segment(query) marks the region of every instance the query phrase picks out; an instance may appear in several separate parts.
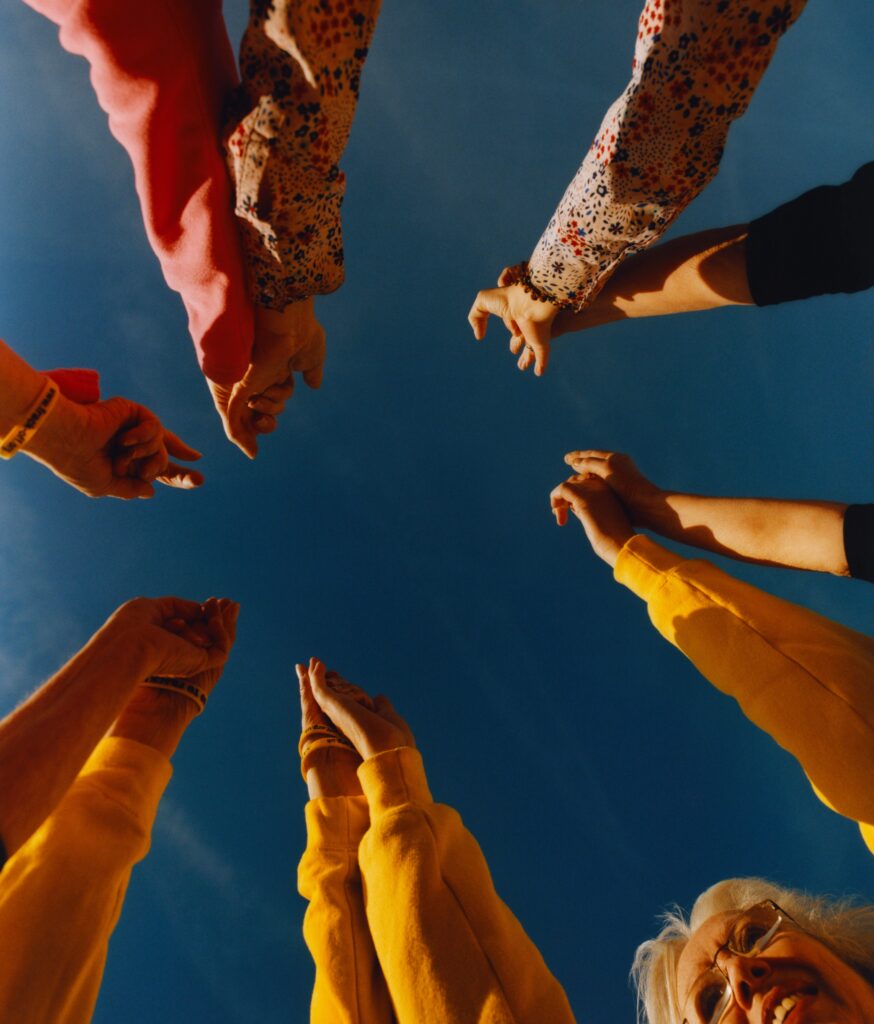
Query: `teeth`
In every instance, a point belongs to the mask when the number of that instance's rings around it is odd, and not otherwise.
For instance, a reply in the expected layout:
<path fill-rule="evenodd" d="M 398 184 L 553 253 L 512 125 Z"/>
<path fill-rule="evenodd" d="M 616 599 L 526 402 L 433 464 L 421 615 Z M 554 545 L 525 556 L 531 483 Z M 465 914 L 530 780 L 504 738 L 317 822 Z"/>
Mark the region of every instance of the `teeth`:
<path fill-rule="evenodd" d="M 798 1002 L 799 996 L 787 996 L 782 1001 L 774 1010 L 774 1021 L 781 1024 L 791 1010 Z"/>

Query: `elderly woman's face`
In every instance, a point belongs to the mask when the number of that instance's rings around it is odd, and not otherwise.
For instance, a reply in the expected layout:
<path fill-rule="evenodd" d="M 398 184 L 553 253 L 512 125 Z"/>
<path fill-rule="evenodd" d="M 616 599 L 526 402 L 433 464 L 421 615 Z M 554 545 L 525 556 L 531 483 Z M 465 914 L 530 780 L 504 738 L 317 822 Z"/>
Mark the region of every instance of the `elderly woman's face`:
<path fill-rule="evenodd" d="M 747 958 L 722 951 L 719 962 L 730 982 L 734 997 L 719 1024 L 834 1024 L 872 1024 L 874 1020 L 874 987 L 816 939 L 794 927 L 777 934 L 761 955 Z M 707 994 L 702 997 L 699 982 L 710 970 L 717 952 L 726 942 L 738 913 L 727 913 L 711 917 L 695 931 L 679 959 L 677 977 L 681 1010 L 690 1024 L 709 1024 Z"/>

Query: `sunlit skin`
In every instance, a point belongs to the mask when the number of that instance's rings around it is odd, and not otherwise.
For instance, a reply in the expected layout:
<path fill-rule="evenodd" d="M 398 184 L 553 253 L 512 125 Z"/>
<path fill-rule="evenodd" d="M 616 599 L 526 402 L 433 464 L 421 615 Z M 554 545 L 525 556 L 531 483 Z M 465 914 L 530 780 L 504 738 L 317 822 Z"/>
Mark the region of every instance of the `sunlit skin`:
<path fill-rule="evenodd" d="M 149 498 L 155 494 L 155 483 L 182 489 L 199 487 L 205 479 L 201 473 L 174 460 L 193 461 L 201 455 L 165 427 L 154 413 L 129 399 L 116 397 L 88 404 L 79 404 L 59 394 L 40 428 L 22 449 L 22 454 L 42 463 L 63 481 L 90 497 Z M 0 341 L 0 437 L 22 421 L 41 392 L 46 379 L 7 345 Z"/>
<path fill-rule="evenodd" d="M 568 452 L 564 461 L 580 475 L 601 477 L 620 501 L 633 525 L 651 530 L 671 539 L 746 561 L 848 575 L 849 571 L 844 544 L 844 516 L 846 504 L 826 501 L 755 498 L 712 497 L 665 490 L 644 477 L 631 458 L 623 453 L 591 449 Z"/>
<path fill-rule="evenodd" d="M 68 663 L 0 723 L 0 789 L 7 797 L 0 806 L 0 837 L 8 855 L 18 849 L 52 812 L 102 737 L 115 722 L 114 734 L 143 742 L 170 756 L 197 709 L 188 698 L 139 685 L 152 675 L 191 679 L 207 694 L 217 682 L 234 641 L 239 605 L 227 599 L 211 598 L 202 604 L 173 597 L 151 599 L 139 597 L 122 605 Z"/>
<path fill-rule="evenodd" d="M 804 993 L 784 1019 L 786 1024 L 870 1024 L 874 1019 L 874 987 L 815 938 L 793 927 L 778 934 L 759 957 L 746 958 L 721 952 L 719 961 L 729 978 L 736 1001 L 728 1007 L 720 1024 L 775 1024 L 774 1012 L 785 996 Z M 726 942 L 738 912 L 730 912 L 712 916 L 696 930 L 679 958 L 677 980 L 681 1011 L 691 1024 L 705 1024 L 694 1011 L 693 986 L 702 973 L 709 970 L 717 952 Z"/>
<path fill-rule="evenodd" d="M 533 366 L 535 375 L 542 376 L 549 362 L 552 341 L 562 335 L 591 329 L 617 320 L 697 311 L 729 305 L 748 305 L 753 302 L 747 281 L 745 245 L 748 225 L 734 225 L 679 238 L 630 257 L 622 263 L 600 292 L 579 312 L 532 299 L 520 284 L 507 284 L 513 268 L 505 268 L 499 277 L 497 288 L 483 290 L 478 293 L 468 318 L 477 340 L 485 338 L 489 315 L 500 319 L 509 334 L 509 348 L 522 372 Z"/>
<path fill-rule="evenodd" d="M 403 746 L 415 746 L 413 735 L 408 725 L 396 712 L 387 697 L 381 695 L 371 698 L 360 688 L 350 683 L 336 672 L 328 669 L 318 658 L 311 658 L 308 665 L 298 664 L 296 668 L 299 684 L 303 728 L 329 721 L 353 743 L 354 751 L 333 747 L 316 752 L 307 776 L 309 798 L 361 795 L 361 789 L 356 772 L 362 760 L 381 752 Z"/>
<path fill-rule="evenodd" d="M 258 455 L 258 436 L 273 432 L 277 426 L 277 420 L 294 391 L 294 372 L 300 372 L 304 381 L 310 388 L 317 389 L 321 386 L 326 349 L 325 331 L 315 317 L 313 298 L 307 298 L 291 304 L 282 312 L 256 307 L 255 335 L 250 364 L 243 378 L 230 388 L 208 382 L 228 439 L 252 460 Z"/>

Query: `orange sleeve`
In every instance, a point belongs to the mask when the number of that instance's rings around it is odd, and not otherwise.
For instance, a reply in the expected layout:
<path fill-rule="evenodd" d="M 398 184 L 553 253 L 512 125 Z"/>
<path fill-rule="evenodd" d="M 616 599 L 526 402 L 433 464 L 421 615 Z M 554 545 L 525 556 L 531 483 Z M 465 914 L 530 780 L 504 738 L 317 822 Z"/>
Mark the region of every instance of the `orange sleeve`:
<path fill-rule="evenodd" d="M 172 773 L 168 759 L 153 749 L 130 740 L 111 738 L 102 741 L 52 815 L 9 860 L 0 875 L 0 1019 L 7 1021 L 49 1021 L 53 1024 L 87 1024 L 92 1015 L 100 987 L 110 937 L 119 917 L 133 865 L 148 853 L 151 828 L 161 795 Z"/>
<path fill-rule="evenodd" d="M 371 826 L 360 845 L 359 860 L 365 884 L 367 920 L 399 1021 L 420 1024 L 445 1024 L 449 1021 L 483 1024 L 572 1024 L 574 1019 L 564 992 L 514 915 L 496 893 L 482 851 L 453 809 L 433 802 L 418 751 L 404 747 L 371 757 L 359 767 L 359 776 L 370 808 Z"/>
<path fill-rule="evenodd" d="M 651 622 L 663 636 L 682 651 L 714 686 L 737 700 L 746 716 L 798 759 L 818 794 L 834 809 L 860 823 L 867 842 L 874 853 L 874 690 L 874 640 L 799 606 L 772 596 L 723 572 L 704 560 L 686 560 L 639 534 L 627 542 L 616 562 L 614 577 L 646 601 Z"/>
<path fill-rule="evenodd" d="M 361 875 L 358 865 L 358 844 L 369 824 L 367 805 L 363 797 L 334 797 L 312 800 L 306 805 L 307 847 L 298 869 L 298 889 L 309 902 L 304 921 L 304 938 L 315 963 L 316 972 L 310 1019 L 313 1024 L 394 1024 L 395 1018 L 365 917 Z"/>

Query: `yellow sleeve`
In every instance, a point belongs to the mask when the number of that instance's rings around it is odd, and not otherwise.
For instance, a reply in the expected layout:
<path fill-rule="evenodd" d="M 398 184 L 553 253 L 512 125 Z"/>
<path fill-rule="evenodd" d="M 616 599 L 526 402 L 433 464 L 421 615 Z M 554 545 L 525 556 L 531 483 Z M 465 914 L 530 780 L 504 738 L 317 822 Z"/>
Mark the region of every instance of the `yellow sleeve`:
<path fill-rule="evenodd" d="M 616 561 L 615 578 L 647 602 L 650 619 L 662 635 L 681 650 L 716 688 L 736 699 L 747 717 L 798 759 L 818 794 L 834 809 L 862 824 L 862 832 L 872 849 L 874 809 L 874 640 L 799 606 L 777 598 L 728 575 L 705 561 L 684 559 L 639 534 L 627 542 Z"/>
<path fill-rule="evenodd" d="M 310 1018 L 312 1024 L 393 1024 L 395 1019 L 385 982 L 367 925 L 358 859 L 359 842 L 369 825 L 367 803 L 363 797 L 333 797 L 313 800 L 306 805 L 307 847 L 298 869 L 298 887 L 301 895 L 310 902 L 304 918 L 304 938 L 315 963 L 316 971 Z"/>
<path fill-rule="evenodd" d="M 358 771 L 369 806 L 372 825 L 360 844 L 359 859 L 365 887 L 367 919 L 400 1024 L 545 1024 L 571 1024 L 574 1020 L 564 992 L 515 917 L 496 894 L 483 854 L 454 809 L 433 803 L 418 751 L 404 747 L 369 758 Z"/>
<path fill-rule="evenodd" d="M 172 773 L 168 759 L 154 749 L 129 740 L 110 738 L 101 742 L 53 814 L 8 861 L 0 876 L 0 1020 L 29 1024 L 86 1024 L 91 1020 L 102 977 L 110 936 L 119 918 L 132 867 L 148 853 L 151 828 L 160 798 Z"/>

